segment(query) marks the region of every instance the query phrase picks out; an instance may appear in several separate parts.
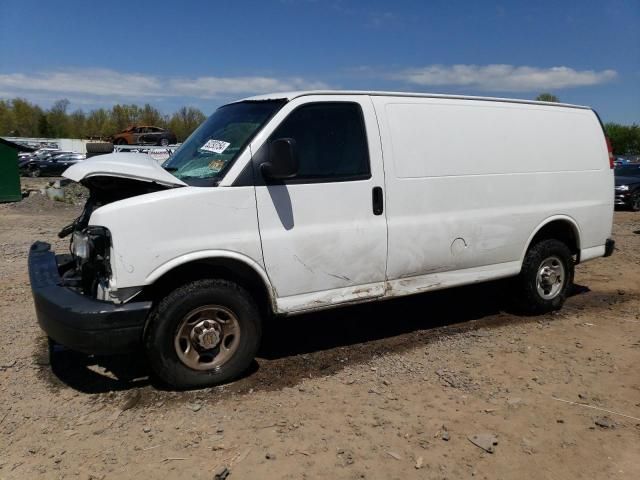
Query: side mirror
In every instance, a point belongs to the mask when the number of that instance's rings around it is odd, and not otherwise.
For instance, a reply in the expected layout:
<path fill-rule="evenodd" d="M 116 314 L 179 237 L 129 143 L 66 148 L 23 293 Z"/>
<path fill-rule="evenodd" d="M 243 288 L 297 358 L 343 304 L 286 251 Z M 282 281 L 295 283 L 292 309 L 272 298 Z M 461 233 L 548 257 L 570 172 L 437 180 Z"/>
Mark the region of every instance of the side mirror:
<path fill-rule="evenodd" d="M 270 179 L 278 180 L 287 179 L 295 177 L 298 171 L 298 162 L 295 145 L 295 140 L 290 138 L 281 138 L 273 141 L 269 144 L 268 161 L 261 164 L 260 167 L 263 176 Z"/>

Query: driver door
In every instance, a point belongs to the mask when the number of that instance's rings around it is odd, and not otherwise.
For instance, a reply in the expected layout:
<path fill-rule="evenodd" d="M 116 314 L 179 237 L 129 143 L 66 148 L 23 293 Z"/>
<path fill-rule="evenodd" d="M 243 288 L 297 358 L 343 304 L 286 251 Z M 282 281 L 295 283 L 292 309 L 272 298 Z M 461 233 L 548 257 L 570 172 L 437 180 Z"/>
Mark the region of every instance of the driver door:
<path fill-rule="evenodd" d="M 365 96 L 306 96 L 290 102 L 275 117 L 270 126 L 277 125 L 260 146 L 253 146 L 258 216 L 265 267 L 277 293 L 279 311 L 290 312 L 314 309 L 335 304 L 382 296 L 384 292 L 387 251 L 387 228 L 385 215 L 371 203 L 375 195 L 382 195 L 384 177 L 378 131 L 370 99 Z M 269 143 L 278 138 L 294 139 L 299 164 L 298 175 L 294 178 L 278 182 L 267 181 L 262 177 L 259 166 L 266 159 Z"/>

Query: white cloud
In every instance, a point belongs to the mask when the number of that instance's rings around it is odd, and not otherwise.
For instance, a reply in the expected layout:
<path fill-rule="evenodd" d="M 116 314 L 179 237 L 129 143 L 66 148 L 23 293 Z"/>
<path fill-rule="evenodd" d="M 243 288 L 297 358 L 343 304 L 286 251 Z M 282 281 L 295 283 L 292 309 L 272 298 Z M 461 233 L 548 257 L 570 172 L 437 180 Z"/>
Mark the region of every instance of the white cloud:
<path fill-rule="evenodd" d="M 599 71 L 587 70 L 579 71 L 563 66 L 544 68 L 500 64 L 484 65 L 462 65 L 449 66 L 441 65 L 431 65 L 420 68 L 407 69 L 388 75 L 389 78 L 421 86 L 463 86 L 476 89 L 490 91 L 537 91 L 545 89 L 557 89 L 595 85 L 608 82 L 616 78 L 617 74 L 616 70 L 605 70 Z"/>
<path fill-rule="evenodd" d="M 230 95 L 244 95 L 302 89 L 319 89 L 328 88 L 325 83 L 318 81 L 309 81 L 299 77 L 286 77 L 282 78 L 262 76 L 222 77 L 207 76 L 192 78 L 166 77 L 151 75 L 123 73 L 108 69 L 73 69 L 61 71 L 30 74 L 16 73 L 0 74 L 0 91 L 5 96 L 13 96 L 53 94 L 73 98 L 78 96 L 109 97 L 121 99 L 139 99 L 143 97 L 152 97 L 156 99 L 171 97 L 190 97 L 208 99 Z"/>
<path fill-rule="evenodd" d="M 105 69 L 91 69 L 83 70 L 76 69 L 64 71 L 29 74 L 16 73 L 10 74 L 0 74 L 0 89 L 16 92 L 22 91 L 44 93 L 42 92 L 85 94 L 100 96 L 143 96 L 154 95 L 162 89 L 162 81 L 156 77 L 138 74 L 127 74 Z"/>
<path fill-rule="evenodd" d="M 255 76 L 257 77 L 200 77 L 193 79 L 173 79 L 169 81 L 169 88 L 180 95 L 202 98 L 213 98 L 221 95 L 230 94 L 261 93 L 284 91 L 312 89 L 325 89 L 329 87 L 324 83 L 319 81 L 310 81 L 297 77 L 280 79 L 276 78 Z"/>

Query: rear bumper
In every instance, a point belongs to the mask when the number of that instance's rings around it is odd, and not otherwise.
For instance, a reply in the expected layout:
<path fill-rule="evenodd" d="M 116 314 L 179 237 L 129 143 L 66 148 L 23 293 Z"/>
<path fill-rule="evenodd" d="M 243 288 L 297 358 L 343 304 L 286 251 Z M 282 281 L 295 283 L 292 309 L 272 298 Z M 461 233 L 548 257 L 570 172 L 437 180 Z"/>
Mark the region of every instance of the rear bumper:
<path fill-rule="evenodd" d="M 28 261 L 31 286 L 38 322 L 43 330 L 55 341 L 71 349 L 90 354 L 108 354 L 130 352 L 140 344 L 146 318 L 151 306 L 151 302 L 133 302 L 121 305 L 95 300 L 80 294 L 62 285 L 55 256 L 48 243 L 36 242 L 31 247 Z"/>

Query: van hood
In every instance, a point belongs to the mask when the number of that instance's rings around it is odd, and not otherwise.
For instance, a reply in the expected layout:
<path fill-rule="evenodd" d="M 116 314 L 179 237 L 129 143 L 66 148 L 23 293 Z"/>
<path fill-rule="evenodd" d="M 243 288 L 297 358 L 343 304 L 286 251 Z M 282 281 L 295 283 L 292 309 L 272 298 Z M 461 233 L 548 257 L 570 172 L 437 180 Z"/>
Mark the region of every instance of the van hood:
<path fill-rule="evenodd" d="M 148 155 L 139 153 L 111 153 L 90 158 L 79 162 L 71 166 L 63 172 L 63 176 L 79 183 L 93 177 L 115 177 L 156 183 L 169 186 L 186 186 L 187 184 L 163 169 L 159 163 Z"/>

